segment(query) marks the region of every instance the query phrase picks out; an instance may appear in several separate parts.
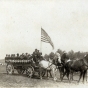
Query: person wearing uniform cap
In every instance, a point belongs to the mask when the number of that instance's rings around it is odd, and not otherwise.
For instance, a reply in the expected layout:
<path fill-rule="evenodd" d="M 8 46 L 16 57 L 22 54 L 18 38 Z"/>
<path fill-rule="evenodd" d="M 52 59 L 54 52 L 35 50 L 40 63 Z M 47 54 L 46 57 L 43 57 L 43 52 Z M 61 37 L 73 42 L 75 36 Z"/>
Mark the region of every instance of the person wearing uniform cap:
<path fill-rule="evenodd" d="M 61 56 L 59 52 L 58 54 L 58 50 L 55 54 L 57 57 L 59 61 L 60 64 L 61 62 Z"/>
<path fill-rule="evenodd" d="M 37 50 L 36 48 L 32 55 L 33 59 L 33 60 L 36 64 L 37 60 Z"/>
<path fill-rule="evenodd" d="M 37 54 L 37 49 L 35 49 L 35 51 L 33 53 L 34 56 L 38 55 Z"/>
<path fill-rule="evenodd" d="M 30 59 L 31 57 L 31 55 L 29 53 L 27 56 L 27 59 Z"/>
<path fill-rule="evenodd" d="M 65 51 L 64 51 L 62 56 L 61 57 L 61 63 L 64 64 L 65 64 L 65 62 L 68 58 L 69 60 L 69 57 Z"/>
<path fill-rule="evenodd" d="M 39 61 L 44 60 L 43 55 L 42 57 L 42 52 L 39 52 Z"/>
<path fill-rule="evenodd" d="M 37 48 L 35 53 L 37 58 L 40 56 L 40 53 L 38 49 Z"/>
<path fill-rule="evenodd" d="M 42 58 L 41 54 L 42 55 L 41 51 L 40 53 L 39 50 L 37 50 L 36 55 L 36 64 L 38 67 L 39 64 L 39 60 L 40 62 Z"/>
<path fill-rule="evenodd" d="M 60 63 L 61 63 L 61 57 L 59 53 L 58 52 L 57 50 L 54 55 L 53 61 L 52 62 L 56 65 Z"/>
<path fill-rule="evenodd" d="M 19 53 L 17 53 L 17 57 L 19 57 Z"/>
<path fill-rule="evenodd" d="M 25 53 L 25 56 L 28 56 L 28 53 Z"/>

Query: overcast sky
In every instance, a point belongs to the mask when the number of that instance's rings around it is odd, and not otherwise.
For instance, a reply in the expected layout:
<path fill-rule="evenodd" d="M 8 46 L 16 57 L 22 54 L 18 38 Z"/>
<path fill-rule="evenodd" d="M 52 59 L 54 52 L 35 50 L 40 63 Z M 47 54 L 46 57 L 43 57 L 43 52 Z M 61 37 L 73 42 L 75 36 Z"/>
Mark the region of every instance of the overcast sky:
<path fill-rule="evenodd" d="M 68 52 L 68 51 L 72 50 L 77 51 L 84 51 L 82 52 L 88 51 L 88 0 L 44 0 L 46 1 L 36 0 L 0 0 L 0 59 L 4 58 L 6 54 L 27 53 L 25 52 L 32 53 L 36 47 L 38 49 L 40 50 L 41 29 L 41 27 L 48 33 L 51 38 L 55 48 L 53 51 L 55 51 L 58 49 L 64 50 Z M 46 43 L 42 43 L 42 52 L 43 54 L 47 53 L 47 54 L 51 52 L 52 50 L 52 48 L 50 44 Z"/>

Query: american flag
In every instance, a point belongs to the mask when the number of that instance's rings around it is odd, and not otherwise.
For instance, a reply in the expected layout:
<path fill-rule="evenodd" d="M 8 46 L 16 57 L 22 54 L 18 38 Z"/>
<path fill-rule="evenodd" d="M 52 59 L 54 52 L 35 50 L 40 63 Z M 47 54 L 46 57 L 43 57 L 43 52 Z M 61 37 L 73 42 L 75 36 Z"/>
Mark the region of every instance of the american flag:
<path fill-rule="evenodd" d="M 52 41 L 51 40 L 51 39 L 44 29 L 42 27 L 41 29 L 41 41 L 43 42 L 50 43 L 53 49 L 54 49 L 54 45 Z"/>

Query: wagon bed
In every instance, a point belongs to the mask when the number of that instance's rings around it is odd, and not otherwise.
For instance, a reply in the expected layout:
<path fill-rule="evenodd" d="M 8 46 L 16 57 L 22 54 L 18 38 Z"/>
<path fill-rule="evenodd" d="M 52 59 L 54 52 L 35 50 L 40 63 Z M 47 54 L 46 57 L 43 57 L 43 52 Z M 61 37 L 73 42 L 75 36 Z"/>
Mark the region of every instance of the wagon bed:
<path fill-rule="evenodd" d="M 8 74 L 13 74 L 14 73 L 14 69 L 16 69 L 19 74 L 23 74 L 26 70 L 26 75 L 30 77 L 31 76 L 33 75 L 34 68 L 32 62 L 31 64 L 32 60 L 32 59 L 26 57 L 20 58 L 22 57 L 5 57 L 5 63 L 7 63 L 6 68 L 7 75 Z"/>

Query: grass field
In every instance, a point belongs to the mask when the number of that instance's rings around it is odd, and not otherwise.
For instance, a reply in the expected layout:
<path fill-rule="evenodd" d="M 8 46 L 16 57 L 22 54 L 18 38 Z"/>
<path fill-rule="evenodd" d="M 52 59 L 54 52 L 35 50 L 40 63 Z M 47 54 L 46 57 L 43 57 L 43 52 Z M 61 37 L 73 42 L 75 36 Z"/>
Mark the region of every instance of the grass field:
<path fill-rule="evenodd" d="M 39 88 L 44 87 L 48 88 L 46 87 L 53 87 L 57 88 L 55 87 L 62 88 L 87 88 L 88 86 L 88 82 L 87 82 L 84 84 L 83 84 L 81 79 L 81 82 L 79 84 L 77 83 L 78 77 L 78 75 L 74 75 L 74 82 L 73 80 L 70 84 L 68 81 L 66 77 L 65 77 L 63 81 L 61 82 L 59 78 L 59 71 L 57 72 L 57 76 L 58 80 L 57 81 L 53 81 L 53 78 L 46 79 L 48 78 L 46 77 L 44 77 L 41 81 L 38 77 L 32 78 L 31 79 L 27 77 L 26 76 L 25 74 L 21 75 L 19 75 L 16 71 L 15 69 L 15 73 L 12 75 L 7 75 L 6 72 L 6 66 L 4 65 L 0 65 L 0 86 L 1 88 L 4 87 L 22 87 L 20 88 L 24 87 L 28 87 L 26 88 L 30 87 L 28 88 L 33 87 L 38 87 Z"/>

